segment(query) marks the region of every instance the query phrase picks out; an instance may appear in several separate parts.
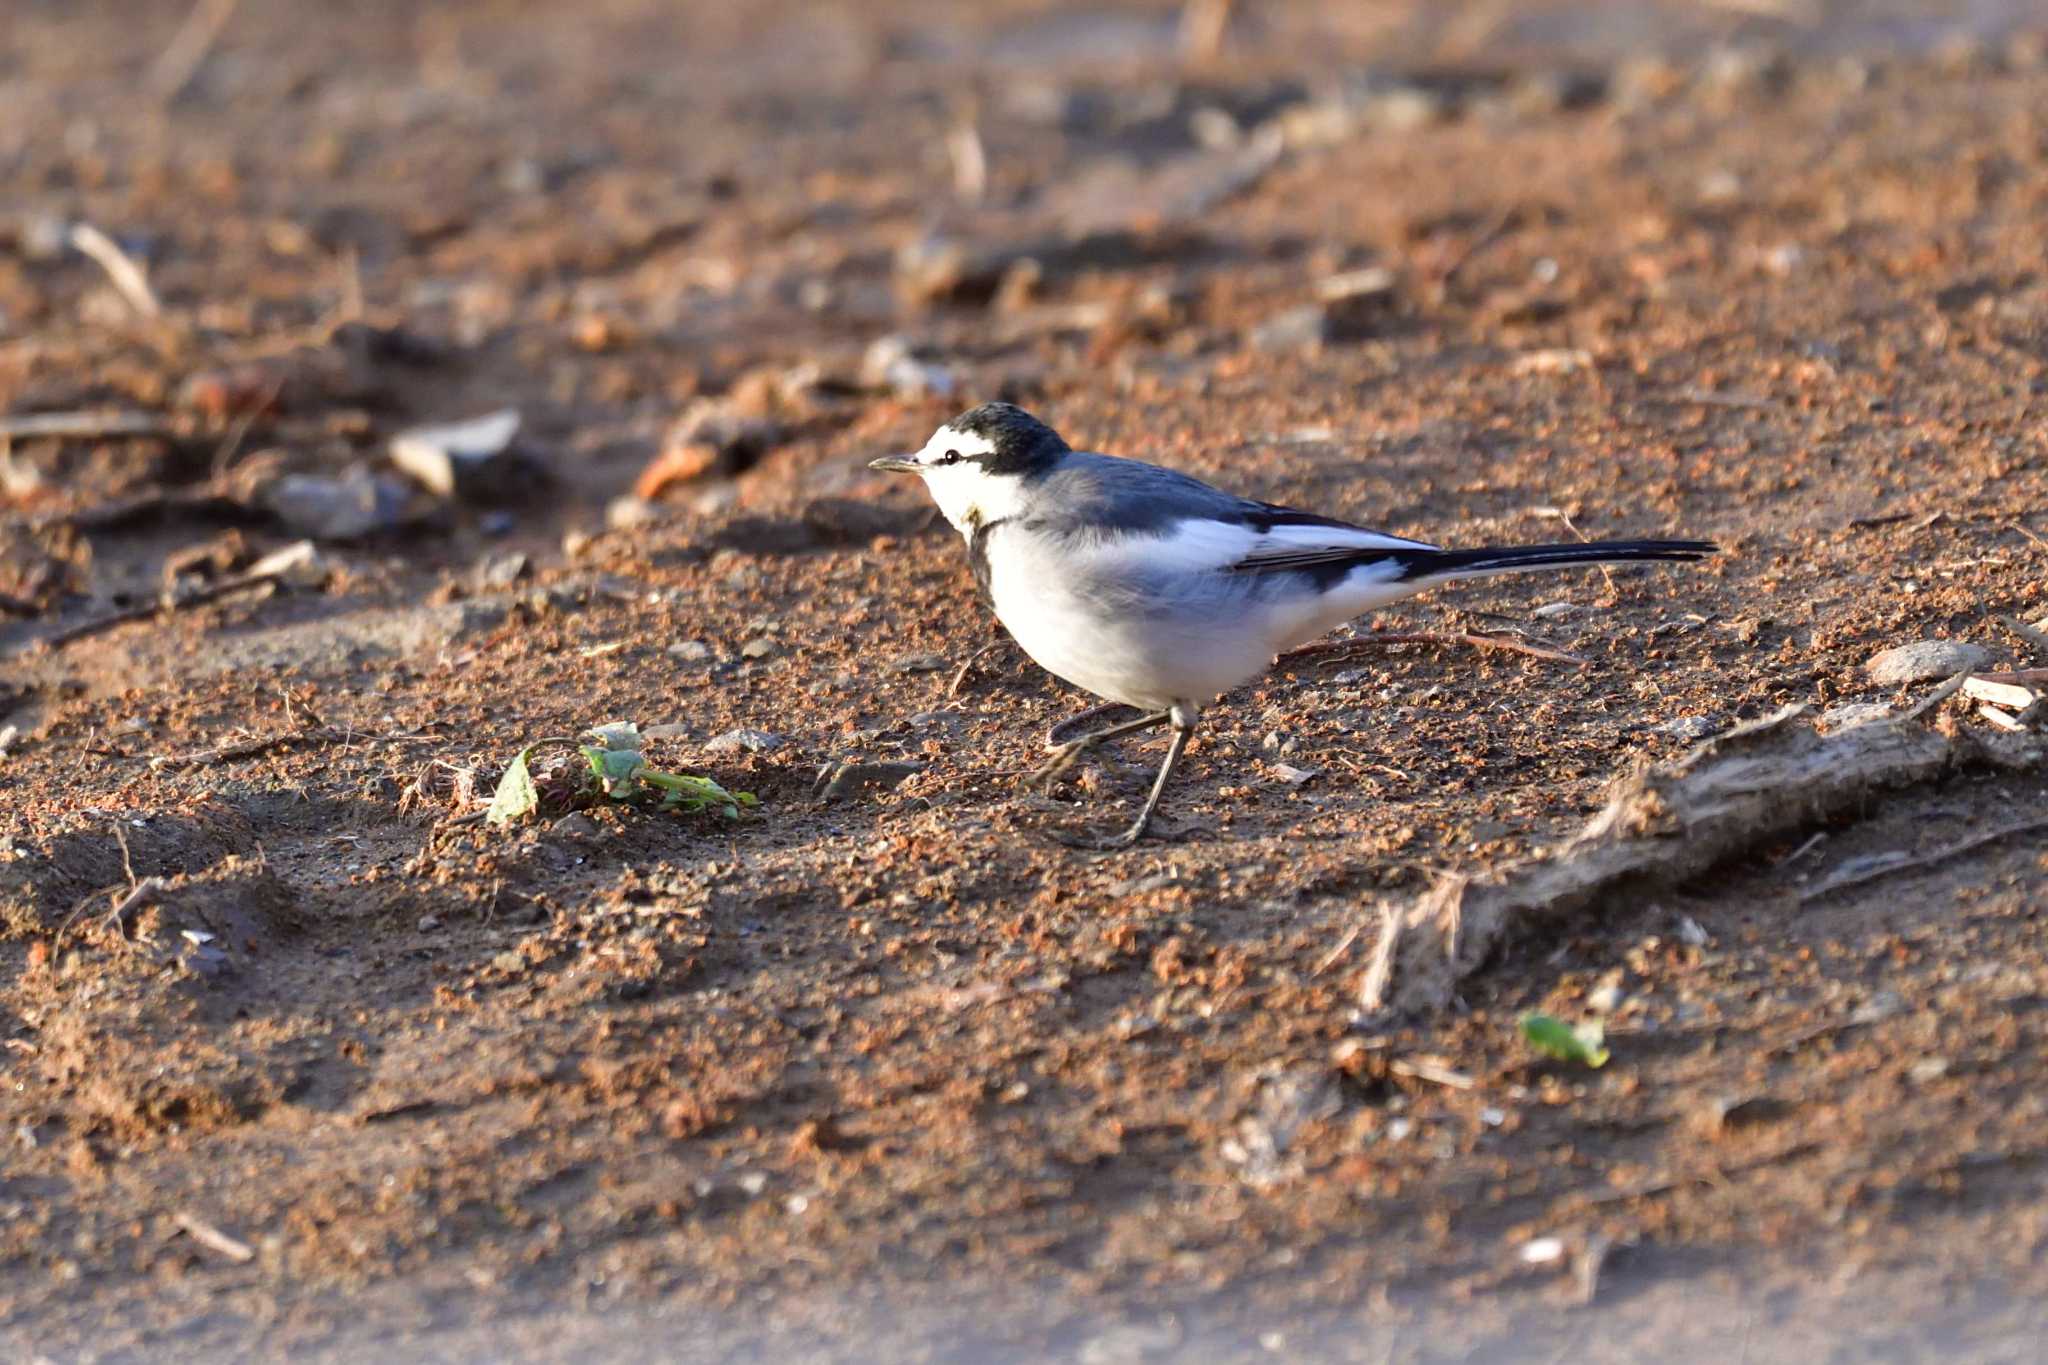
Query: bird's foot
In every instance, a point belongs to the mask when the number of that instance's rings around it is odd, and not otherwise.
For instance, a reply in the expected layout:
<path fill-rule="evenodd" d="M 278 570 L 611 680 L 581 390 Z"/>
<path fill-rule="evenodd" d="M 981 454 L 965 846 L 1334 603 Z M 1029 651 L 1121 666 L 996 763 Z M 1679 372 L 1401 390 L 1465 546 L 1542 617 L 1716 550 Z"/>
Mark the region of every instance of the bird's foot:
<path fill-rule="evenodd" d="M 1048 729 L 1045 742 L 1048 748 L 1055 751 L 1068 747 L 1080 738 L 1087 738 L 1085 734 L 1075 737 L 1077 732 L 1106 728 L 1125 718 L 1122 713 L 1140 714 L 1136 708 L 1122 703 L 1104 702 L 1058 723 Z M 1105 720 L 1114 716 L 1114 720 Z"/>
<path fill-rule="evenodd" d="M 1082 755 L 1094 745 L 1092 739 L 1081 739 L 1054 746 L 1049 761 L 1022 777 L 1020 787 L 1042 791 L 1048 791 L 1077 764 Z"/>

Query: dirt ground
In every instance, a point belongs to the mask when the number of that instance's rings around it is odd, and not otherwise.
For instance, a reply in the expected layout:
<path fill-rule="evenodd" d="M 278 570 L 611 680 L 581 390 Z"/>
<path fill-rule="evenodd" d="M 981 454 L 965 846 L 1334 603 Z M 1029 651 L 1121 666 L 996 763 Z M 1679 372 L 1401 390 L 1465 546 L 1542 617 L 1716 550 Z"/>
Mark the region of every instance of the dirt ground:
<path fill-rule="evenodd" d="M 2048 1317 L 2048 840 L 2020 835 L 1816 897 L 1824 879 L 2040 817 L 2048 770 L 1961 769 L 1760 840 L 1702 880 L 1632 892 L 1512 935 L 1440 1009 L 1383 1018 L 1360 1010 L 1383 907 L 1559 846 L 1637 766 L 1795 702 L 1821 713 L 1927 695 L 1865 673 L 1877 651 L 1926 638 L 1980 645 L 1987 668 L 2048 666 L 2048 272 L 2048 17 L 2026 5 L 1736 4 L 1243 5 L 392 3 L 159 6 L 12 0 L 0 48 L 0 730 L 0 935 L 0 1343 L 11 1358 L 1237 1360 L 2036 1360 Z M 1713 536 L 1713 563 L 1463 587 L 1356 623 L 1356 647 L 1290 662 L 1214 709 L 1166 799 L 1164 839 L 1098 856 L 1048 836 L 1128 820 L 1160 749 L 1127 742 L 1050 796 L 1020 792 L 1050 724 L 1090 704 L 1001 642 L 954 538 L 912 488 L 864 469 L 972 401 L 1022 401 L 1080 445 L 1169 463 L 1244 492 L 1455 545 L 1630 535 Z M 521 745 L 619 719 L 649 728 L 651 760 L 758 796 L 741 820 L 606 805 L 497 828 L 472 819 Z M 392 465 L 398 432 L 512 407 L 518 441 L 441 495 Z M 1518 1035 L 1528 1010 L 1606 1022 L 1612 1060 L 1599 1071 L 1541 1058 Z M 881 782 L 823 802 L 814 782 L 834 763 L 899 764 Z M 310 536 L 315 559 L 236 587 L 259 557 Z M 1992 728 L 1957 697 L 1924 718 L 1957 736 Z"/>

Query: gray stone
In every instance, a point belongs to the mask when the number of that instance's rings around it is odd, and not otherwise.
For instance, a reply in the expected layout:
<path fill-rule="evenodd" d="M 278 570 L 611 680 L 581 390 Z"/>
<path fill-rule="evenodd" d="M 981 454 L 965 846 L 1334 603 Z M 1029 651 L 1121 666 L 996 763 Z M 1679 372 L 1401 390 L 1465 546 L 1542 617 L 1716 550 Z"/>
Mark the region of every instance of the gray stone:
<path fill-rule="evenodd" d="M 1925 640 L 1888 649 L 1871 658 L 1864 666 L 1866 673 L 1876 682 L 1894 685 L 1945 678 L 1983 666 L 1991 660 L 1991 653 L 1983 647 L 1962 642 L 1939 640 Z"/>
<path fill-rule="evenodd" d="M 784 737 L 758 729 L 740 728 L 717 736 L 706 742 L 703 747 L 707 752 L 720 753 L 746 752 L 759 753 L 770 752 L 788 743 Z"/>

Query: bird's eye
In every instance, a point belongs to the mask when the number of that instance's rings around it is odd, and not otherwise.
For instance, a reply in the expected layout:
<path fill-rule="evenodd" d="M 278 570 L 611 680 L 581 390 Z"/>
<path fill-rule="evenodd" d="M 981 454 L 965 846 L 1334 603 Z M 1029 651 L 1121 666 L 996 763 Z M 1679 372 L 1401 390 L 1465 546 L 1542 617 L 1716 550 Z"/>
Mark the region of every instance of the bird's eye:
<path fill-rule="evenodd" d="M 942 456 L 939 463 L 946 465 L 957 464 L 963 457 L 959 451 L 948 449 Z"/>

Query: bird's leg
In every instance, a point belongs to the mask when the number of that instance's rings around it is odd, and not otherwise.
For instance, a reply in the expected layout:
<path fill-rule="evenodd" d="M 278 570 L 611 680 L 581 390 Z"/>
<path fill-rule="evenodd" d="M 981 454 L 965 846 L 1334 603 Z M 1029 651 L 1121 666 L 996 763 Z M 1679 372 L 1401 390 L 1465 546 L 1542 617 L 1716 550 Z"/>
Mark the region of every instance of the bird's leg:
<path fill-rule="evenodd" d="M 1185 716 L 1177 709 L 1170 716 L 1174 723 L 1173 735 L 1167 754 L 1147 799 L 1136 821 L 1124 831 L 1114 836 L 1092 839 L 1055 833 L 1053 837 L 1070 846 L 1105 851 L 1127 848 L 1138 842 L 1147 832 L 1169 778 L 1192 737 L 1195 723 L 1193 716 Z"/>
<path fill-rule="evenodd" d="M 1046 763 L 1025 777 L 1025 785 L 1047 787 L 1070 770 L 1086 751 L 1107 740 L 1165 723 L 1171 718 L 1171 711 L 1160 711 L 1143 715 L 1135 720 L 1118 724 L 1073 740 L 1051 746 L 1051 756 Z"/>

